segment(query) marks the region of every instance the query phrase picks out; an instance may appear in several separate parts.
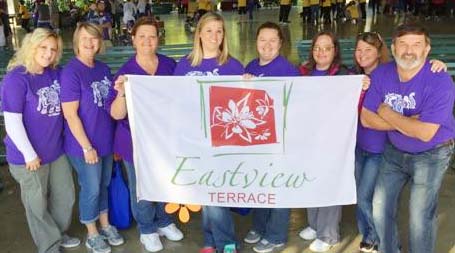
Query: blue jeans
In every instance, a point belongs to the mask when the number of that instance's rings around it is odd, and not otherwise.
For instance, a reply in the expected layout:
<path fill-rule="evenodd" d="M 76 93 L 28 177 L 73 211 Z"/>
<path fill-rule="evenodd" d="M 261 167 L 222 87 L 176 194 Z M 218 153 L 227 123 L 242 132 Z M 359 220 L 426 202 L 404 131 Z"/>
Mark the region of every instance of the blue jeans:
<path fill-rule="evenodd" d="M 400 198 L 400 194 L 405 184 L 409 182 L 410 186 L 409 215 L 410 219 L 409 226 L 409 253 L 433 253 L 435 248 L 436 234 L 437 227 L 436 222 L 438 194 L 444 174 L 448 167 L 453 151 L 453 144 L 443 146 L 435 148 L 429 151 L 413 154 L 403 152 L 390 145 L 386 145 L 375 190 L 373 201 L 373 214 L 375 226 L 380 240 L 380 252 L 393 253 L 399 252 L 400 245 L 398 237 L 396 220 L 398 203 Z"/>
<path fill-rule="evenodd" d="M 311 21 L 314 22 L 319 20 L 319 10 L 320 6 L 318 5 L 312 5 L 310 6 L 311 14 Z"/>
<path fill-rule="evenodd" d="M 286 208 L 258 208 L 253 210 L 253 230 L 262 236 L 261 237 L 272 243 L 276 244 L 285 243 L 287 242 L 288 228 L 289 223 L 290 209 Z"/>
<path fill-rule="evenodd" d="M 173 222 L 169 215 L 165 212 L 164 208 L 165 204 L 160 202 L 154 202 L 143 200 L 137 202 L 136 185 L 136 177 L 134 165 L 131 163 L 124 161 L 124 164 L 126 168 L 128 179 L 128 184 L 130 195 L 130 203 L 132 212 L 135 219 L 137 223 L 140 234 L 147 234 L 156 233 L 158 228 L 165 227 L 169 225 Z"/>
<path fill-rule="evenodd" d="M 372 204 L 374 191 L 376 185 L 376 181 L 382 159 L 382 154 L 371 153 L 362 149 L 357 147 L 355 155 L 355 173 L 357 192 L 357 199 L 356 218 L 359 231 L 362 236 L 363 236 L 362 241 L 370 244 L 378 244 L 378 240 L 376 231 L 374 225 Z"/>
<path fill-rule="evenodd" d="M 234 222 L 233 221 L 231 212 L 229 207 L 207 206 L 203 206 L 202 215 L 202 221 L 204 241 L 204 247 L 215 247 L 218 252 L 223 252 L 225 245 L 232 244 L 238 245 L 235 236 Z"/>
<path fill-rule="evenodd" d="M 111 178 L 113 162 L 113 155 L 107 155 L 99 158 L 99 162 L 95 164 L 90 164 L 86 163 L 84 157 L 68 156 L 70 162 L 77 173 L 78 177 L 78 182 L 80 186 L 79 197 L 79 210 L 81 223 L 88 224 L 95 222 L 99 217 L 99 213 L 106 213 L 108 210 L 108 188 Z"/>

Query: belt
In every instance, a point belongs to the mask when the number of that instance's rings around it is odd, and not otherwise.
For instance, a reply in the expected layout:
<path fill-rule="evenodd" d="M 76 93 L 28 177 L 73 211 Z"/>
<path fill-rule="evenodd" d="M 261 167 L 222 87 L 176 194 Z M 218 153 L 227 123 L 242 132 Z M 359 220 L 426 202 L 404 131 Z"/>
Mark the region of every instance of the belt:
<path fill-rule="evenodd" d="M 434 148 L 439 148 L 449 146 L 454 146 L 455 144 L 455 139 L 450 139 L 446 141 L 435 146 Z"/>

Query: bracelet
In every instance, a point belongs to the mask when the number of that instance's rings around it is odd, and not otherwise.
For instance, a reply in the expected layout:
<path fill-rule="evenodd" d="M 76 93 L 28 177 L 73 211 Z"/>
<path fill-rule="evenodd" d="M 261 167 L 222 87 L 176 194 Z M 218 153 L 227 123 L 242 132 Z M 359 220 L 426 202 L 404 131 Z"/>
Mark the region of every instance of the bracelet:
<path fill-rule="evenodd" d="M 84 154 L 89 152 L 95 149 L 91 146 L 90 146 L 86 148 L 84 148 L 82 149 Z"/>

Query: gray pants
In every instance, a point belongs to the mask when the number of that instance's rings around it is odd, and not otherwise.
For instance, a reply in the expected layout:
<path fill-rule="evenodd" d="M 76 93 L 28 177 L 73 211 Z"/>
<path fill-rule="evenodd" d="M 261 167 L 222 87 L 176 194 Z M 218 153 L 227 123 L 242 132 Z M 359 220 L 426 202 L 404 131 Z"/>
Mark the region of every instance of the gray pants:
<path fill-rule="evenodd" d="M 25 209 L 27 220 L 32 237 L 39 253 L 50 253 L 59 252 L 60 241 L 63 232 L 67 230 L 71 222 L 73 206 L 75 199 L 74 187 L 71 168 L 65 155 L 61 155 L 56 161 L 47 164 L 43 164 L 38 170 L 34 171 L 27 170 L 24 165 L 17 165 L 9 164 L 10 172 L 16 181 L 20 184 L 21 192 L 21 198 Z"/>
<path fill-rule="evenodd" d="M 307 210 L 309 226 L 317 232 L 317 239 L 321 240 L 327 243 L 332 244 L 338 243 L 340 239 L 339 230 L 339 224 L 341 220 L 341 216 L 342 206 L 329 206 L 331 207 L 308 208 Z"/>

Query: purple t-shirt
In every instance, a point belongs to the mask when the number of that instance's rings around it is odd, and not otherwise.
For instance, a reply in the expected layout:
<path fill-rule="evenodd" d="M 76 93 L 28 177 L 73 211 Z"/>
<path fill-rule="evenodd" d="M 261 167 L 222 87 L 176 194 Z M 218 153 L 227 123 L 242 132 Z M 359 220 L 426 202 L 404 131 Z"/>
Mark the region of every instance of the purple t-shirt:
<path fill-rule="evenodd" d="M 328 75 L 328 71 L 326 70 L 317 70 L 316 68 L 311 72 L 311 76 L 326 76 Z"/>
<path fill-rule="evenodd" d="M 207 76 L 230 75 L 243 75 L 244 71 L 243 65 L 239 61 L 232 57 L 229 57 L 228 61 L 224 64 L 220 66 L 216 58 L 203 59 L 200 65 L 193 67 L 192 66 L 186 55 L 180 59 L 177 65 L 173 75 L 180 76 Z"/>
<path fill-rule="evenodd" d="M 280 55 L 267 64 L 261 66 L 259 63 L 259 59 L 255 59 L 250 62 L 245 68 L 245 72 L 259 77 L 264 76 L 300 76 L 299 70 L 285 58 Z"/>
<path fill-rule="evenodd" d="M 66 102 L 79 101 L 79 105 L 78 114 L 81 120 L 86 134 L 92 146 L 96 149 L 99 156 L 104 156 L 112 153 L 114 127 L 114 123 L 104 105 L 110 88 L 112 84 L 112 78 L 109 67 L 104 63 L 95 60 L 95 67 L 88 67 L 76 58 L 72 58 L 65 66 L 62 71 L 61 80 L 62 87 L 61 90 L 61 101 Z M 83 153 L 82 148 L 73 135 L 65 120 L 64 139 L 64 147 L 67 154 L 74 156 L 83 157 Z"/>
<path fill-rule="evenodd" d="M 133 150 L 131 132 L 128 117 L 127 118 L 117 121 L 114 140 L 114 152 L 122 157 L 126 161 L 133 164 Z M 150 75 L 136 62 L 136 56 L 133 56 L 119 69 L 115 76 L 113 80 L 115 80 L 118 76 L 127 74 L 144 75 Z M 162 76 L 168 75 L 172 75 L 176 66 L 176 62 L 172 59 L 166 56 L 157 53 L 158 59 L 158 66 L 155 75 Z M 110 111 L 112 104 L 115 99 L 117 95 L 117 91 L 112 87 L 110 87 L 108 97 L 106 101 L 106 108 Z"/>
<path fill-rule="evenodd" d="M 99 15 L 99 24 L 102 25 L 107 23 L 111 23 L 112 25 L 112 17 L 110 13 L 106 12 L 100 12 Z M 107 28 L 103 28 L 103 39 L 106 40 L 110 40 L 109 31 L 109 29 Z"/>
<path fill-rule="evenodd" d="M 15 68 L 6 74 L 3 80 L 2 95 L 2 107 L 5 112 L 17 113 L 21 113 L 24 126 L 31 144 L 43 164 L 55 161 L 59 156 L 63 154 L 63 118 L 60 101 L 60 95 L 59 70 L 49 68 L 45 68 L 43 74 L 31 74 L 25 73 L 25 68 L 21 66 Z M 24 157 L 10 138 L 6 136 L 4 142 L 6 147 L 7 161 L 12 164 L 22 165 L 25 164 Z"/>
<path fill-rule="evenodd" d="M 421 141 L 416 138 L 409 137 L 402 134 L 398 131 L 388 131 L 387 134 L 390 141 L 396 148 L 405 152 L 414 153 L 421 152 L 429 150 L 442 143 L 455 137 L 455 121 L 452 113 L 455 96 L 455 90 L 453 82 L 449 74 L 445 72 L 439 73 L 431 73 L 431 64 L 427 61 L 421 70 L 410 80 L 406 82 L 400 82 L 395 61 L 380 66 L 373 71 L 371 78 L 371 86 L 364 100 L 364 107 L 373 112 L 377 112 L 379 105 L 384 102 L 390 106 L 394 111 L 398 112 L 407 117 L 411 116 L 418 115 L 420 121 L 437 124 L 440 126 L 434 137 L 428 142 Z"/>

